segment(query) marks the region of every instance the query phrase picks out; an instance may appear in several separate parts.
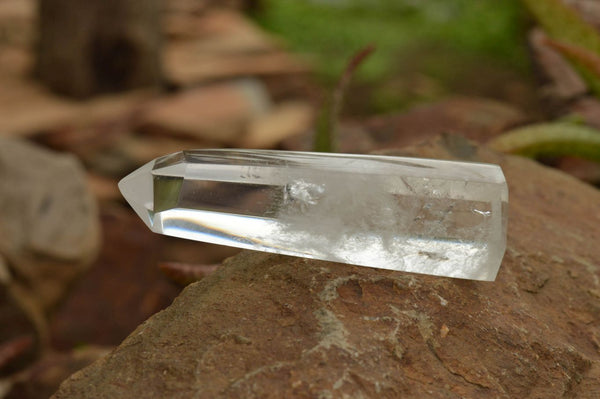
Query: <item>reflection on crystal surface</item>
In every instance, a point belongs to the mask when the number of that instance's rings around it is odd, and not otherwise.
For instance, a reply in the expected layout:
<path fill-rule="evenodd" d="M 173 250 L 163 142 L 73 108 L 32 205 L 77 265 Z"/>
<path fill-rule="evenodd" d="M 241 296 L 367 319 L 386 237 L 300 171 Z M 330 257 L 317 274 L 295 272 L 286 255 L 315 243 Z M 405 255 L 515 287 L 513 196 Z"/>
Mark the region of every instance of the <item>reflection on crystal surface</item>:
<path fill-rule="evenodd" d="M 507 187 L 501 169 L 495 165 L 396 157 L 268 151 L 228 150 L 193 150 L 170 155 L 151 162 L 125 178 L 118 184 L 124 196 L 138 214 L 153 231 L 177 237 L 239 247 L 388 269 L 480 280 L 494 280 L 505 251 Z"/>

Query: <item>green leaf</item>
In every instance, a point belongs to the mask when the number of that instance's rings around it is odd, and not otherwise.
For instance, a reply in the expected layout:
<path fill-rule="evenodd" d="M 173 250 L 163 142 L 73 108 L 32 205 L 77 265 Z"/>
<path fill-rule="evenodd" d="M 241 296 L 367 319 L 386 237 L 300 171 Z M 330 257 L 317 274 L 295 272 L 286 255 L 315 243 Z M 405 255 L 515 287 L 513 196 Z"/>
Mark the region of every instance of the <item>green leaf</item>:
<path fill-rule="evenodd" d="M 488 142 L 488 146 L 498 151 L 523 155 L 531 157 L 548 156 L 574 156 L 600 162 L 600 130 L 577 124 L 561 122 L 530 125 L 509 131 Z"/>

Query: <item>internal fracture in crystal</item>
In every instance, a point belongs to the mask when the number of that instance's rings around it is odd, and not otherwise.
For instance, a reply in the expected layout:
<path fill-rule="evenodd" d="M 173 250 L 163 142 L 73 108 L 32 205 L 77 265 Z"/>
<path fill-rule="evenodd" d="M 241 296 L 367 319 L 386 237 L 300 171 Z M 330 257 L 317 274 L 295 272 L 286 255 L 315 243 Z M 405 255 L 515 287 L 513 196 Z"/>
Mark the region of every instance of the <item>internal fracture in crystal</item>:
<path fill-rule="evenodd" d="M 408 272 L 490 281 L 495 279 L 505 250 L 508 191 L 502 171 L 498 165 L 399 157 L 253 150 L 191 150 L 165 156 L 150 162 L 123 179 L 119 184 L 121 192 L 143 221 L 155 232 L 188 239 L 284 254 Z"/>

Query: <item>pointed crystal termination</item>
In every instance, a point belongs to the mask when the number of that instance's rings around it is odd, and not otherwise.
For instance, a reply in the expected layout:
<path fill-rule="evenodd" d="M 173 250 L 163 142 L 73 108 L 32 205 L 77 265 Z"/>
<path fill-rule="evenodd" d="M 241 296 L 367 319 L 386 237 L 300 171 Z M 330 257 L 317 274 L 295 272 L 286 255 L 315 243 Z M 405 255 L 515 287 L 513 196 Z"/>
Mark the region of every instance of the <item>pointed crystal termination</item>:
<path fill-rule="evenodd" d="M 144 222 L 155 232 L 177 237 L 244 248 L 387 269 L 478 280 L 494 280 L 505 252 L 508 191 L 502 170 L 497 165 L 383 156 L 291 152 L 259 150 L 192 150 L 173 154 L 153 160 L 119 182 L 121 192 Z"/>

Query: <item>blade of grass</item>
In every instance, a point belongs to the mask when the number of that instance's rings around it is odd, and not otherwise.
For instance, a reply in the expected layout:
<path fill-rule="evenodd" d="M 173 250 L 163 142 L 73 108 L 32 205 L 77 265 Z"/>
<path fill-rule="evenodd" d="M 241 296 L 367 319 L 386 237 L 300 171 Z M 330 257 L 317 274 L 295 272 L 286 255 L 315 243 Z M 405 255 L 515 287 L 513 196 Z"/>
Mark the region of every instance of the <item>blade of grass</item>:
<path fill-rule="evenodd" d="M 337 152 L 337 130 L 339 117 L 343 106 L 344 97 L 352 77 L 358 66 L 376 49 L 372 44 L 356 52 L 348 63 L 343 73 L 334 90 L 331 98 L 321 112 L 317 122 L 317 128 L 314 143 L 314 151 L 321 152 Z"/>

